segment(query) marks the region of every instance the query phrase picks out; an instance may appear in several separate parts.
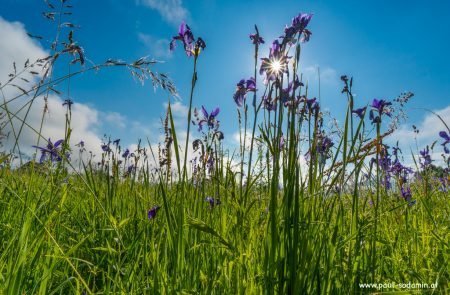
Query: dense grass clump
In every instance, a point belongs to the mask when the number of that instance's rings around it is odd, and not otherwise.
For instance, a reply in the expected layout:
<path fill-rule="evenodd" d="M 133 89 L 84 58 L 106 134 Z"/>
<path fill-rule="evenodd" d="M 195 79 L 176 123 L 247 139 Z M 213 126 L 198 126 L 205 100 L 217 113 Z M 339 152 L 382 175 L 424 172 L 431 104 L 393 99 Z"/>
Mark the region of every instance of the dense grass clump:
<path fill-rule="evenodd" d="M 153 72 L 154 61 L 139 59 L 130 63 L 114 60 L 90 67 L 84 65 L 84 51 L 73 39 L 73 31 L 68 32 L 68 42 L 54 43 L 50 56 L 25 64 L 22 71 L 15 68 L 8 81 L 0 87 L 15 87 L 22 74 L 39 69 L 37 85 L 20 85 L 19 92 L 2 103 L 2 129 L 12 128 L 13 148 L 0 155 L 0 292 L 7 294 L 302 294 L 345 294 L 399 291 L 446 294 L 450 288 L 450 260 L 449 133 L 445 118 L 441 118 L 443 129 L 439 134 L 444 153 L 441 166 L 433 164 L 432 153 L 436 144 L 425 147 L 408 166 L 398 145 L 389 146 L 385 143 L 398 127 L 404 105 L 414 94 L 407 92 L 392 100 L 378 99 L 357 108 L 352 90 L 353 78 L 342 76 L 342 99 L 347 101 L 346 114 L 342 124 L 328 127 L 318 99 L 310 97 L 302 79 L 300 58 L 303 45 L 309 41 L 311 14 L 299 14 L 273 43 L 267 57 L 259 58 L 261 45 L 265 42 L 256 26 L 250 38 L 254 46 L 254 76 L 238 81 L 234 95 L 240 128 L 240 146 L 237 151 L 230 151 L 223 142 L 224 134 L 219 128 L 220 108 L 195 108 L 194 95 L 202 54 L 206 54 L 206 42 L 196 37 L 184 22 L 170 44 L 172 50 L 180 42 L 193 67 L 185 138 L 181 138 L 182 130 L 176 130 L 170 101 L 177 93 L 172 81 L 164 74 Z M 63 139 L 53 141 L 42 134 L 42 126 L 28 126 L 27 113 L 23 118 L 9 106 L 12 101 L 26 98 L 22 109 L 29 110 L 36 99 L 46 98 L 61 83 L 83 72 L 122 66 L 143 82 L 147 78 L 170 94 L 166 115 L 162 122 L 165 141 L 156 145 L 140 142 L 135 151 L 120 146 L 120 141 L 106 138 L 97 157 L 85 150 L 85 142 L 72 143 L 71 100 L 64 101 L 66 120 Z M 36 152 L 26 164 L 23 160 L 19 142 L 23 128 L 31 128 L 37 135 Z M 56 79 L 50 68 L 68 56 L 70 64 L 84 66 Z M 72 7 L 61 1 L 61 12 Z M 58 23 L 58 35 L 63 33 L 63 23 Z M 264 82 L 257 80 L 258 71 Z"/>

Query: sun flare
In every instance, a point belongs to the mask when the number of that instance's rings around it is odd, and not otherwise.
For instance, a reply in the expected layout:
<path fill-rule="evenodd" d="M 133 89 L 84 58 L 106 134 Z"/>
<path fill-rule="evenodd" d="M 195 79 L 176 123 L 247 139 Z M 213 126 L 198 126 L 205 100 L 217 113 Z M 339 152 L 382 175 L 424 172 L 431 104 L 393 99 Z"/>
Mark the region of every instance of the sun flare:
<path fill-rule="evenodd" d="M 276 74 L 276 75 L 280 73 L 282 69 L 282 65 L 280 61 L 278 60 L 273 60 L 270 65 L 270 69 L 272 73 Z"/>

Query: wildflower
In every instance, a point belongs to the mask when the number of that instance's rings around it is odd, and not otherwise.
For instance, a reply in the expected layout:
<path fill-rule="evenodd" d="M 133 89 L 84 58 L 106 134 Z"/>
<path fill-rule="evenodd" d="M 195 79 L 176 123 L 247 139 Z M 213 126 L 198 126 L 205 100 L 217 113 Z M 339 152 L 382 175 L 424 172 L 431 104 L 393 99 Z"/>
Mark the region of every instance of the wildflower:
<path fill-rule="evenodd" d="M 263 38 L 258 34 L 260 33 L 255 33 L 257 34 L 250 34 L 249 36 L 252 41 L 253 44 L 256 45 L 264 44 L 265 42 Z"/>
<path fill-rule="evenodd" d="M 281 90 L 281 92 L 280 96 L 281 100 L 284 104 L 286 106 L 291 97 L 290 96 L 291 92 L 296 90 L 298 87 L 303 86 L 303 83 L 298 79 L 298 75 L 295 75 L 295 77 L 293 81 L 289 82 L 288 87 Z"/>
<path fill-rule="evenodd" d="M 388 102 L 382 99 L 380 100 L 374 99 L 371 105 L 372 107 L 373 108 L 377 110 L 379 114 L 383 114 L 383 113 L 389 116 L 390 116 L 390 111 L 386 107 L 393 104 L 390 102 Z"/>
<path fill-rule="evenodd" d="M 171 51 L 175 49 L 177 40 L 182 42 L 185 50 L 187 53 L 191 51 L 191 48 L 194 41 L 194 37 L 192 32 L 189 26 L 184 22 L 182 22 L 179 28 L 178 35 L 173 37 L 170 43 L 169 47 Z"/>
<path fill-rule="evenodd" d="M 72 100 L 68 99 L 67 99 L 63 102 L 62 106 L 68 106 L 69 109 L 71 109 L 71 105 L 72 106 L 74 102 Z"/>
<path fill-rule="evenodd" d="M 320 155 L 321 154 L 323 156 L 329 156 L 329 152 L 330 150 L 334 145 L 334 144 L 330 138 L 328 136 L 324 135 L 320 135 L 317 149 Z"/>
<path fill-rule="evenodd" d="M 428 167 L 432 162 L 431 155 L 430 157 L 429 150 L 429 146 L 427 146 L 425 150 L 420 151 L 421 160 L 422 159 L 423 161 L 424 162 L 420 161 L 421 166 L 424 168 Z"/>
<path fill-rule="evenodd" d="M 264 95 L 262 99 L 263 101 L 263 108 L 267 109 L 268 111 L 272 111 L 276 110 L 277 104 L 275 100 L 271 100 L 269 97 L 265 96 Z"/>
<path fill-rule="evenodd" d="M 117 146 L 119 145 L 120 139 L 117 139 L 113 141 L 113 144 Z"/>
<path fill-rule="evenodd" d="M 280 38 L 283 38 L 283 45 L 287 44 L 288 43 L 293 43 L 294 39 L 294 37 L 297 33 L 303 35 L 300 39 L 301 42 L 305 42 L 309 41 L 312 32 L 306 29 L 313 15 L 312 14 L 304 13 L 300 13 L 300 14 L 293 18 L 292 21 L 291 26 L 286 26 L 285 31 L 284 29 L 285 35 Z"/>
<path fill-rule="evenodd" d="M 130 153 L 129 149 L 126 149 L 122 155 L 123 158 L 127 158 L 128 157 Z"/>
<path fill-rule="evenodd" d="M 205 201 L 209 203 L 210 207 L 210 209 L 214 208 L 216 205 L 220 205 L 221 203 L 222 202 L 218 199 L 215 199 L 211 197 L 209 197 L 209 196 L 205 198 Z"/>
<path fill-rule="evenodd" d="M 242 79 L 237 83 L 237 87 L 234 96 L 233 94 L 233 99 L 234 99 L 238 107 L 242 106 L 248 92 L 255 92 L 256 90 L 256 85 L 255 78 L 251 77 L 248 80 Z"/>
<path fill-rule="evenodd" d="M 209 128 L 213 129 L 217 129 L 219 125 L 218 126 L 219 121 L 215 119 L 218 114 L 219 114 L 220 110 L 218 107 L 209 113 L 206 110 L 204 106 L 202 106 L 202 112 L 203 118 L 198 118 L 198 113 L 196 109 L 194 111 L 194 115 L 197 116 L 198 122 L 198 126 L 199 131 L 201 131 L 205 123 L 207 124 Z"/>
<path fill-rule="evenodd" d="M 411 191 L 409 187 L 405 189 L 402 186 L 401 190 L 401 194 L 402 198 L 406 201 L 410 202 L 412 197 Z"/>
<path fill-rule="evenodd" d="M 266 73 L 266 82 L 269 81 L 275 80 L 277 76 L 283 73 L 287 72 L 288 64 L 290 57 L 286 56 L 283 51 L 281 45 L 278 40 L 274 40 L 272 44 L 268 58 L 261 58 L 262 61 L 259 72 L 261 74 Z"/>
<path fill-rule="evenodd" d="M 48 159 L 49 158 L 51 162 L 60 161 L 63 159 L 60 155 L 62 146 L 61 146 L 64 141 L 63 139 L 59 140 L 54 143 L 52 143 L 50 138 L 49 137 L 47 145 L 45 147 L 33 146 L 35 148 L 39 149 L 41 152 L 40 163 L 42 163 Z"/>
<path fill-rule="evenodd" d="M 102 143 L 101 148 L 104 152 L 110 152 L 111 150 L 109 146 L 109 144 L 103 144 Z"/>
<path fill-rule="evenodd" d="M 450 151 L 447 146 L 450 142 L 450 138 L 449 133 L 448 135 L 446 131 L 440 131 L 439 134 L 439 136 L 443 138 L 445 140 L 442 144 L 442 146 L 444 147 L 444 151 L 447 155 L 448 153 L 449 155 Z"/>
<path fill-rule="evenodd" d="M 82 148 L 85 146 L 85 142 L 82 140 L 77 144 L 75 146 Z"/>
<path fill-rule="evenodd" d="M 360 108 L 358 109 L 352 110 L 352 113 L 356 115 L 361 119 L 363 119 L 367 107 L 362 107 L 364 108 Z"/>
<path fill-rule="evenodd" d="M 182 22 L 179 28 L 178 35 L 173 37 L 169 45 L 169 49 L 172 51 L 175 49 L 177 41 L 182 41 L 184 49 L 188 57 L 189 56 L 198 56 L 200 49 L 204 50 L 203 49 L 207 46 L 203 39 L 199 37 L 196 41 L 192 32 L 189 26 L 184 22 Z"/>
<path fill-rule="evenodd" d="M 149 210 L 148 211 L 148 219 L 150 220 L 155 218 L 158 211 L 161 207 L 157 205 L 156 205 Z"/>

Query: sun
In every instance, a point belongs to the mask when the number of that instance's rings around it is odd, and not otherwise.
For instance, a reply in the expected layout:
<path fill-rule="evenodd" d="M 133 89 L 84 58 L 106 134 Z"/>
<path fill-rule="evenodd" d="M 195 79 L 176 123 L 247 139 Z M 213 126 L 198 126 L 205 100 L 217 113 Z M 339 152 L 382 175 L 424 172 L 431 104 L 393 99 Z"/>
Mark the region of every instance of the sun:
<path fill-rule="evenodd" d="M 280 61 L 278 60 L 273 60 L 272 62 L 271 60 L 270 66 L 270 70 L 273 74 L 277 75 L 281 72 L 282 68 L 282 65 Z"/>

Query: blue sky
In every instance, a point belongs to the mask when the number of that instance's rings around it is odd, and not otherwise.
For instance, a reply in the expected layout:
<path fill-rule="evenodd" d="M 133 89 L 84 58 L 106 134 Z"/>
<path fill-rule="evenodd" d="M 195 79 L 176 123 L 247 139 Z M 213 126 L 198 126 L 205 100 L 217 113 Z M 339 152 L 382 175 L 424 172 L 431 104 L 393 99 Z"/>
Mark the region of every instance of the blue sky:
<path fill-rule="evenodd" d="M 342 86 L 339 78 L 343 73 L 354 77 L 357 106 L 363 106 L 374 98 L 392 99 L 404 91 L 412 91 L 416 95 L 406 109 L 410 118 L 403 129 L 402 136 L 408 137 L 407 126 L 424 123 L 427 118 L 422 108 L 445 111 L 450 105 L 450 38 L 449 1 L 280 1 L 148 0 L 130 0 L 73 1 L 73 15 L 67 20 L 81 26 L 74 36 L 85 50 L 87 58 L 97 64 L 111 57 L 130 61 L 146 55 L 165 62 L 154 69 L 168 74 L 174 81 L 180 93 L 182 104 L 187 104 L 193 62 L 180 49 L 172 54 L 167 49 L 169 39 L 177 33 L 179 23 L 185 19 L 196 36 L 201 36 L 208 46 L 200 57 L 198 67 L 198 82 L 194 99 L 194 106 L 204 105 L 209 109 L 218 106 L 222 109 L 219 118 L 226 136 L 232 136 L 237 127 L 236 107 L 232 98 L 236 83 L 239 79 L 250 76 L 253 71 L 253 47 L 247 36 L 252 30 L 256 23 L 268 44 L 283 33 L 284 25 L 300 12 L 312 12 L 314 16 L 309 27 L 313 33 L 311 41 L 304 45 L 301 59 L 302 69 L 310 85 L 310 96 L 316 96 L 318 87 L 315 69 L 319 66 L 322 72 L 321 97 L 323 108 L 332 110 L 332 114 L 339 119 L 343 117 L 346 100 L 340 92 Z M 122 138 L 125 143 L 135 142 L 143 129 L 153 138 L 157 139 L 159 118 L 163 115 L 167 94 L 162 91 L 154 92 L 149 82 L 143 87 L 124 70 L 112 69 L 96 74 L 86 74 L 71 81 L 72 100 L 117 118 L 97 125 L 96 132 Z M 34 34 L 52 37 L 55 31 L 54 25 L 44 20 L 40 13 L 47 9 L 43 1 L 29 0 L 3 0 L 0 16 L 9 22 L 22 22 L 26 30 Z M 269 54 L 266 46 L 260 53 L 261 57 Z M 48 49 L 48 44 L 41 42 L 41 46 Z"/>

